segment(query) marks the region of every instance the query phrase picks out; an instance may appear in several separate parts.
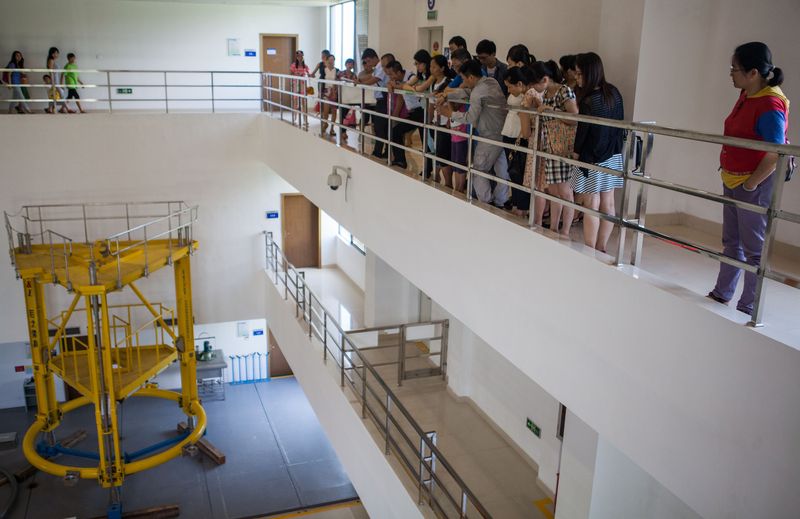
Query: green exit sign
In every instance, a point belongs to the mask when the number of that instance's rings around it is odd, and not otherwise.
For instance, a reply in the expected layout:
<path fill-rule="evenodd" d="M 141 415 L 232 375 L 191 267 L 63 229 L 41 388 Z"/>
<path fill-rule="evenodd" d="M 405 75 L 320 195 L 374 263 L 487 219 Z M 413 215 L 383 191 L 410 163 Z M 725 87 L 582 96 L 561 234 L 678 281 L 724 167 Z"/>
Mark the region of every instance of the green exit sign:
<path fill-rule="evenodd" d="M 529 418 L 527 418 L 526 423 L 526 427 L 535 435 L 539 438 L 541 438 L 541 428 L 536 424 Z"/>
<path fill-rule="evenodd" d="M 131 94 L 133 93 L 133 89 L 131 88 L 117 88 L 116 91 L 117 94 Z"/>
<path fill-rule="evenodd" d="M 438 11 L 436 10 L 431 10 L 427 12 L 427 20 L 437 20 L 438 16 Z"/>

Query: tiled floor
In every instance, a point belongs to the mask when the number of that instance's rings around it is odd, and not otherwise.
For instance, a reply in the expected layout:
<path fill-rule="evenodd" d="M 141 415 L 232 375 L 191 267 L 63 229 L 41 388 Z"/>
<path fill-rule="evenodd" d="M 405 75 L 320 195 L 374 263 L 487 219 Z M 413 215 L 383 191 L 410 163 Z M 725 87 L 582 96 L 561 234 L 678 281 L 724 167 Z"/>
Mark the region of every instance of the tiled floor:
<path fill-rule="evenodd" d="M 123 503 L 126 511 L 170 504 L 179 504 L 182 516 L 195 519 L 252 517 L 358 498 L 299 385 L 293 377 L 264 383 L 227 386 L 227 400 L 203 403 L 209 418 L 207 438 L 227 456 L 225 465 L 216 466 L 202 456 L 175 459 L 151 470 L 129 476 L 123 487 Z M 38 519 L 53 517 L 94 517 L 104 513 L 109 493 L 95 482 L 82 479 L 76 487 L 65 487 L 60 478 L 40 473 L 22 485 L 16 508 L 10 518 Z M 130 452 L 171 436 L 178 421 L 185 419 L 173 402 L 156 399 L 134 399 L 124 402 L 121 419 L 124 448 Z M 95 451 L 92 408 L 85 407 L 68 415 L 58 433 L 60 438 L 79 428 L 86 430 L 89 436 L 78 448 Z M 34 416 L 21 409 L 0 410 L 0 430 L 16 430 L 21 437 Z M 20 449 L 0 452 L 0 466 L 15 470 L 25 464 Z M 63 462 L 78 463 L 73 459 L 64 457 Z M 357 516 L 340 515 L 343 519 Z"/>
<path fill-rule="evenodd" d="M 456 399 L 447 389 L 440 377 L 406 380 L 401 388 L 396 386 L 397 368 L 393 365 L 378 368 L 379 372 L 424 431 L 437 431 L 438 445 L 447 460 L 494 518 L 511 517 L 546 518 L 534 502 L 548 499 L 536 483 L 537 471 L 469 403 Z M 362 320 L 364 294 L 337 268 L 304 269 L 309 285 L 331 309 L 344 307 L 358 320 Z M 404 481 L 412 495 L 416 495 L 417 485 L 407 476 Z M 438 473 L 450 487 L 455 487 L 441 468 Z M 365 422 L 375 438 L 380 441 L 376 428 L 369 422 Z M 387 357 L 394 357 L 394 350 L 385 350 Z M 399 463 L 394 464 L 399 473 L 404 473 Z M 403 426 L 409 435 L 414 435 L 409 427 Z M 453 491 L 454 498 L 459 499 L 459 495 Z M 373 362 L 382 361 L 372 356 Z M 353 402 L 360 409 L 354 397 Z M 409 351 L 413 349 L 409 342 Z"/>
<path fill-rule="evenodd" d="M 623 271 L 657 286 L 685 300 L 743 325 L 749 321 L 749 317 L 737 311 L 733 302 L 727 308 L 704 297 L 714 285 L 719 266 L 718 262 L 650 237 L 644 240 L 643 257 L 640 268 L 625 266 Z M 793 287 L 766 279 L 764 326 L 753 330 L 800 350 L 800 321 L 796 318 L 800 304 L 800 291 Z M 720 237 L 689 227 L 677 225 L 654 226 L 657 231 L 716 250 L 721 248 Z M 609 263 L 613 260 L 610 256 L 587 249 L 583 245 L 580 226 L 574 226 L 571 235 L 572 241 L 558 240 L 561 244 Z M 773 255 L 771 263 L 774 269 L 800 280 L 800 262 L 795 258 L 781 258 Z M 420 179 L 419 173 L 421 166 L 420 155 L 408 153 L 409 170 L 402 172 L 411 178 Z M 473 201 L 471 203 L 482 207 L 512 222 L 522 225 L 528 225 L 526 221 L 504 211 Z M 358 148 L 358 135 L 349 130 L 342 144 L 356 152 Z M 464 195 L 428 182 L 435 188 L 457 197 L 464 199 Z M 319 135 L 319 123 L 311 119 L 310 131 Z M 607 250 L 613 250 L 617 240 L 615 231 Z M 537 229 L 533 231 L 553 236 L 549 231 Z M 419 141 L 414 132 L 415 147 L 419 149 Z M 633 234 L 629 232 L 626 240 L 629 244 Z M 325 135 L 324 138 L 335 142 L 335 138 Z M 631 251 L 630 244 L 625 250 Z M 738 299 L 738 291 L 733 301 Z M 368 143 L 367 150 L 372 148 Z"/>

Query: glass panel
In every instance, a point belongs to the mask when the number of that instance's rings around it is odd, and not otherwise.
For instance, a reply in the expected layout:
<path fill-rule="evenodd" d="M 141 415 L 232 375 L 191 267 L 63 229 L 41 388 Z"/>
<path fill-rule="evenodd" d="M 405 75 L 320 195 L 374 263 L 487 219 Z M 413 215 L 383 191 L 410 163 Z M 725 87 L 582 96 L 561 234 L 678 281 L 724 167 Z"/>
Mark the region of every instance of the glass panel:
<path fill-rule="evenodd" d="M 341 64 L 342 32 L 342 4 L 338 4 L 330 7 L 330 51 L 336 58 L 336 66 L 341 68 Z"/>
<path fill-rule="evenodd" d="M 355 33 L 355 2 L 351 1 L 343 4 L 342 23 L 341 38 L 342 36 L 342 47 L 340 51 L 340 68 L 344 68 L 345 59 L 354 59 Z"/>
<path fill-rule="evenodd" d="M 366 252 L 365 244 L 353 235 L 351 235 L 351 244 L 363 254 L 367 253 Z"/>

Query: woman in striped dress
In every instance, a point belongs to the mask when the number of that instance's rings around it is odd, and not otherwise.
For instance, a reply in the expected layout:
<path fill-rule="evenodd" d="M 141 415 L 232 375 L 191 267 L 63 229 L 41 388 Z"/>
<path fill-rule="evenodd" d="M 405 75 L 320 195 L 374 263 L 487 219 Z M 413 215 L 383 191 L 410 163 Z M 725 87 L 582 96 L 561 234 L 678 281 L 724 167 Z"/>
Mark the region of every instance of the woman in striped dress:
<path fill-rule="evenodd" d="M 593 52 L 577 55 L 577 76 L 580 95 L 578 102 L 580 114 L 619 120 L 624 119 L 624 112 L 622 96 L 616 87 L 606 82 L 601 58 Z M 622 129 L 580 122 L 577 127 L 573 157 L 583 162 L 621 171 L 623 167 L 622 151 L 624 134 Z M 582 206 L 611 215 L 615 215 L 614 190 L 623 186 L 623 181 L 621 177 L 586 168 L 573 168 L 571 186 L 580 197 Z M 589 247 L 605 253 L 608 240 L 614 223 L 586 214 L 584 220 L 584 243 Z"/>

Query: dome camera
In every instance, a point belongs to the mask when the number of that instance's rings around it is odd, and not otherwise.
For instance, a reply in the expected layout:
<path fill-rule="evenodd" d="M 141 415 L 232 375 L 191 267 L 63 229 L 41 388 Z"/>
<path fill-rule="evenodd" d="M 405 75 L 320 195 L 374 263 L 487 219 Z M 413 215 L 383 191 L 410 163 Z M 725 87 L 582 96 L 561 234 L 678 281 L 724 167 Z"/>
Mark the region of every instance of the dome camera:
<path fill-rule="evenodd" d="M 351 176 L 351 170 L 349 167 L 333 166 L 332 171 L 327 178 L 327 185 L 331 190 L 335 191 L 344 184 L 345 188 L 345 200 L 347 200 L 347 184 Z"/>
<path fill-rule="evenodd" d="M 327 183 L 331 190 L 337 190 L 341 186 L 342 182 L 342 178 L 340 174 L 335 170 L 327 177 Z"/>

